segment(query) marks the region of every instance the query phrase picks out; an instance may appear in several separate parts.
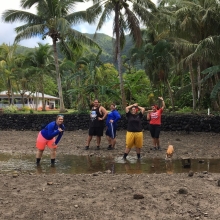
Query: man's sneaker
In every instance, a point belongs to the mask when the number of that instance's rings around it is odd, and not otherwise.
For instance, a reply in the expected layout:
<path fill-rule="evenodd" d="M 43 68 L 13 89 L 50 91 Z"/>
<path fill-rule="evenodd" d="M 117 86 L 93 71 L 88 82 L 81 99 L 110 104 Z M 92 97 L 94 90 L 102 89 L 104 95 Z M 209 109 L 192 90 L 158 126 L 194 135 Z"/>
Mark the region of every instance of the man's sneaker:
<path fill-rule="evenodd" d="M 89 150 L 89 146 L 87 146 L 86 145 L 85 150 Z"/>
<path fill-rule="evenodd" d="M 107 150 L 114 150 L 116 148 L 110 147 L 108 147 Z"/>
<path fill-rule="evenodd" d="M 153 149 L 151 150 L 156 151 L 157 149 L 157 147 L 153 147 Z"/>
<path fill-rule="evenodd" d="M 160 152 L 162 150 L 160 146 L 157 147 L 157 148 Z"/>
<path fill-rule="evenodd" d="M 97 146 L 97 150 L 100 150 L 100 146 Z"/>

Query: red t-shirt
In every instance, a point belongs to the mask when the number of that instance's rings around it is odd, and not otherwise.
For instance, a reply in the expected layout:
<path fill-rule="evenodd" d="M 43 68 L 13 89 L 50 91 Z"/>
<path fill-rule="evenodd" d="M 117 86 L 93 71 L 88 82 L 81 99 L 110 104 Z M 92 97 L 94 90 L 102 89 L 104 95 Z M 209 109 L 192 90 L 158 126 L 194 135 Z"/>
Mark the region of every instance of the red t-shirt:
<path fill-rule="evenodd" d="M 163 110 L 164 109 L 160 109 L 155 112 L 151 112 L 150 115 L 150 124 L 155 125 L 161 125 L 161 117 Z"/>

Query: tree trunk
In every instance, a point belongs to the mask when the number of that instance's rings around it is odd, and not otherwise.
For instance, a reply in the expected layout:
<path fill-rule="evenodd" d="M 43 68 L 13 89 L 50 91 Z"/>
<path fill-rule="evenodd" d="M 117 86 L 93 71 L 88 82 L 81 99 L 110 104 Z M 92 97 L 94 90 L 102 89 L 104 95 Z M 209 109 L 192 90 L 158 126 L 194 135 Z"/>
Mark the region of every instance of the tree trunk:
<path fill-rule="evenodd" d="M 59 95 L 60 103 L 60 113 L 66 112 L 65 111 L 65 110 L 63 98 L 62 89 L 61 80 L 60 73 L 59 69 L 58 56 L 56 45 L 56 39 L 53 38 L 53 44 L 54 58 L 56 71 L 57 77 L 57 82 Z"/>
<path fill-rule="evenodd" d="M 174 105 L 175 107 L 174 103 L 174 99 L 171 87 L 170 88 L 170 84 L 167 78 L 166 82 L 168 90 L 169 95 L 171 102 L 172 107 L 173 111 L 175 108 Z"/>
<path fill-rule="evenodd" d="M 125 109 L 127 105 L 126 106 L 126 101 L 124 87 L 123 77 L 122 70 L 121 65 L 122 67 L 121 57 L 121 53 L 120 38 L 119 17 L 120 6 L 119 5 L 120 2 L 118 2 L 115 7 L 115 24 L 116 42 L 116 54 L 118 66 L 118 70 L 120 83 L 121 96 L 122 100 L 122 105 L 123 109 Z"/>
<path fill-rule="evenodd" d="M 44 91 L 44 78 L 42 73 L 42 84 L 41 82 L 42 90 L 42 111 L 46 111 L 45 104 Z"/>
<path fill-rule="evenodd" d="M 190 77 L 192 86 L 192 90 L 193 104 L 193 110 L 195 110 L 196 106 L 196 91 L 195 84 L 195 80 L 192 64 L 192 62 L 190 62 L 189 67 Z"/>
<path fill-rule="evenodd" d="M 200 108 L 201 93 L 201 82 L 200 84 L 201 78 L 201 71 L 200 62 L 198 59 L 197 66 L 197 77 L 198 89 L 197 94 L 198 92 L 198 108 Z"/>
<path fill-rule="evenodd" d="M 216 85 L 219 81 L 219 77 L 218 74 L 216 74 L 214 75 L 215 79 L 215 83 Z M 219 91 L 217 97 L 218 101 L 218 105 L 220 102 L 220 95 Z"/>
<path fill-rule="evenodd" d="M 219 110 L 219 106 L 217 102 L 217 101 L 212 99 L 211 101 L 211 105 L 212 109 L 216 111 Z M 210 94 L 211 92 L 211 91 L 213 88 L 214 87 L 213 80 L 214 79 L 210 78 L 208 80 L 209 90 Z"/>
<path fill-rule="evenodd" d="M 35 109 L 37 112 L 38 108 L 38 92 L 36 91 L 35 104 Z"/>
<path fill-rule="evenodd" d="M 12 90 L 12 86 L 11 88 L 11 104 L 14 105 L 14 94 Z"/>
<path fill-rule="evenodd" d="M 24 99 L 24 93 L 22 93 L 24 92 L 20 93 L 22 98 L 22 106 L 24 107 L 25 106 Z"/>

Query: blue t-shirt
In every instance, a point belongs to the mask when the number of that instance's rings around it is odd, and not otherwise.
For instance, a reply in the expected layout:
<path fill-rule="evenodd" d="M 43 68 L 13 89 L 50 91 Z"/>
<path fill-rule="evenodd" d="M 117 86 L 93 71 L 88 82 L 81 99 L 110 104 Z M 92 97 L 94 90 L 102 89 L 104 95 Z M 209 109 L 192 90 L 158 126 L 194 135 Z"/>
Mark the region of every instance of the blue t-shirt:
<path fill-rule="evenodd" d="M 49 140 L 53 139 L 56 135 L 57 137 L 55 142 L 56 146 L 59 142 L 63 134 L 63 132 L 61 132 L 57 129 L 60 127 L 63 131 L 64 129 L 65 128 L 63 124 L 61 124 L 58 128 L 58 124 L 57 126 L 56 121 L 54 121 L 50 123 L 43 129 L 41 131 L 42 136 L 47 140 Z"/>
<path fill-rule="evenodd" d="M 114 111 L 110 111 L 107 116 L 106 123 L 107 127 L 108 125 L 110 120 L 113 120 L 113 123 L 115 126 L 117 122 L 121 117 L 117 110 L 112 110 Z"/>

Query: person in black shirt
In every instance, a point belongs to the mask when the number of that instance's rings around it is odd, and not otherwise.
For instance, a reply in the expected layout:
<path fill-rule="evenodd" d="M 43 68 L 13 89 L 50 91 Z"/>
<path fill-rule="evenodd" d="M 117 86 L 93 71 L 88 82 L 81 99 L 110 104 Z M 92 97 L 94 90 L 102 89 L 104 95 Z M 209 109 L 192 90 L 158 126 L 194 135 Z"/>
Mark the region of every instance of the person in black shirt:
<path fill-rule="evenodd" d="M 101 136 L 103 136 L 104 124 L 104 120 L 106 117 L 108 113 L 104 107 L 100 105 L 98 100 L 96 98 L 93 103 L 93 106 L 91 110 L 90 119 L 89 132 L 89 136 L 88 136 L 86 145 L 85 150 L 89 150 L 89 146 L 93 136 L 96 136 L 97 148 L 98 151 L 100 148 Z"/>
<path fill-rule="evenodd" d="M 132 105 L 126 107 L 125 112 L 126 110 L 126 115 L 128 122 L 126 137 L 126 147 L 123 159 L 127 159 L 126 158 L 130 151 L 132 147 L 136 146 L 137 158 L 140 159 L 140 152 L 143 145 L 143 134 L 142 121 L 143 115 L 145 111 L 145 108 L 141 107 L 136 103 Z"/>

